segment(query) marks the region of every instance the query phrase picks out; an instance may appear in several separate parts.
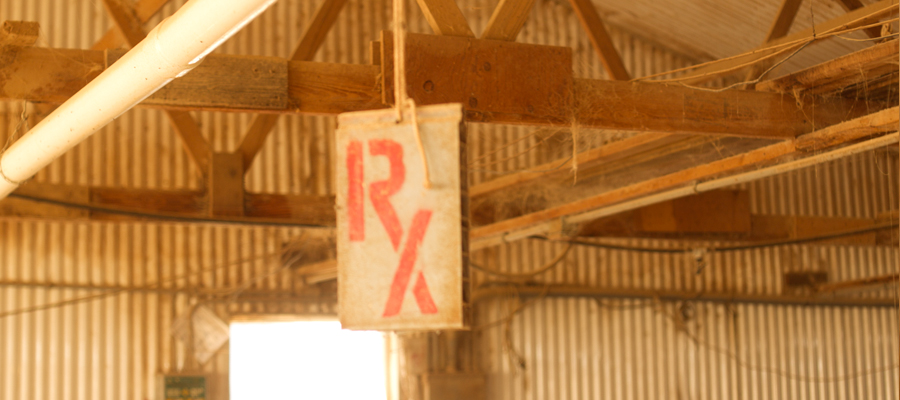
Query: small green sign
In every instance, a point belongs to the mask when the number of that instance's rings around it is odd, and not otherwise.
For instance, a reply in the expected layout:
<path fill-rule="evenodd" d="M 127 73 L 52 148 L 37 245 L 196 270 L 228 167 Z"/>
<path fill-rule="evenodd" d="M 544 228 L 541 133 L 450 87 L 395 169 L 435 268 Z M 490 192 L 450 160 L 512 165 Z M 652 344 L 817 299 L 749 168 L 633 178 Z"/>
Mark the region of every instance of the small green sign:
<path fill-rule="evenodd" d="M 206 378 L 203 376 L 166 376 L 164 379 L 164 385 L 163 392 L 165 400 L 206 400 Z"/>

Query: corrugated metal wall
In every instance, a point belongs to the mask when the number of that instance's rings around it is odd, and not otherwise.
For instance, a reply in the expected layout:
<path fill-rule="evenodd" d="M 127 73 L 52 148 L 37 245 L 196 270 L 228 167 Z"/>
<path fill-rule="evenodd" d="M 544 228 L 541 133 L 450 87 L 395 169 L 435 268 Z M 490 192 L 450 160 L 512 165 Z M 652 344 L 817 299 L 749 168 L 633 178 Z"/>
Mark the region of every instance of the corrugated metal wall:
<path fill-rule="evenodd" d="M 820 378 L 889 365 L 897 353 L 897 312 L 883 309 L 693 304 L 684 310 L 674 304 L 547 299 L 528 307 L 511 325 L 512 342 L 527 362 L 524 372 L 513 367 L 504 351 L 503 327 L 484 330 L 477 336 L 478 364 L 489 372 L 490 398 L 889 398 L 897 392 L 896 372 L 837 382 L 801 382 L 759 369 L 773 367 L 790 373 Z M 153 380 L 157 372 L 174 370 L 185 349 L 168 335 L 173 318 L 188 307 L 188 294 L 147 291 L 116 295 L 100 300 L 0 320 L 0 399 L 36 398 L 72 399 L 154 398 Z M 180 285 L 224 289 L 269 270 L 266 256 L 300 231 L 283 229 L 144 223 L 9 221 L 0 223 L 0 279 L 78 285 L 145 285 L 187 272 L 247 259 L 255 259 Z M 896 251 L 884 248 L 794 247 L 716 255 L 699 276 L 686 259 L 577 248 L 548 281 L 622 287 L 646 287 L 778 293 L 783 270 L 825 268 L 836 278 L 847 279 L 896 271 Z M 199 187 L 198 176 L 161 112 L 135 109 L 38 174 L 37 181 L 87 185 L 169 189 Z M 874 153 L 750 185 L 754 212 L 871 217 L 897 204 L 896 160 L 885 153 Z M 291 116 L 282 118 L 247 177 L 247 189 L 262 192 L 330 194 L 333 118 Z M 87 48 L 110 27 L 99 2 L 84 0 L 11 1 L 0 2 L 0 20 L 35 20 L 42 23 L 42 46 Z M 303 0 L 282 0 L 219 50 L 224 53 L 287 56 L 319 2 Z M 606 77 L 600 63 L 566 2 L 540 0 L 518 40 L 574 48 L 576 76 L 597 78 Z M 367 42 L 389 25 L 388 1 L 350 1 L 316 58 L 320 61 L 367 63 Z M 691 60 L 612 28 L 612 37 L 634 77 L 689 65 Z M 560 248 L 546 243 L 521 242 L 477 254 L 479 261 L 508 270 L 528 270 L 553 257 Z M 555 151 L 526 151 L 539 140 L 532 136 L 486 159 L 493 163 L 472 175 L 473 184 L 493 177 L 495 171 L 510 171 L 558 158 Z M 234 150 L 252 116 L 237 114 L 194 113 L 216 151 Z M 0 312 L 95 293 L 81 288 L 0 288 Z M 485 154 L 533 132 L 526 127 L 470 125 L 473 155 Z M 216 307 L 217 313 L 333 312 L 328 304 L 305 307 L 241 303 Z M 227 354 L 224 350 L 203 370 L 212 373 L 214 398 L 227 398 Z M 496 1 L 460 1 L 476 33 L 483 29 Z M 509 301 L 493 301 L 478 307 L 478 324 L 507 316 Z M 17 126 L 22 105 L 0 103 L 2 139 Z M 589 130 L 579 141 L 579 147 L 593 147 L 623 134 Z M 411 31 L 430 32 L 414 5 L 410 5 Z M 269 278 L 259 285 L 270 290 L 288 290 L 293 282 Z M 169 15 L 185 1 L 173 0 L 161 14 Z M 641 245 L 671 245 L 648 240 Z M 185 368 L 197 367 L 188 357 Z"/>

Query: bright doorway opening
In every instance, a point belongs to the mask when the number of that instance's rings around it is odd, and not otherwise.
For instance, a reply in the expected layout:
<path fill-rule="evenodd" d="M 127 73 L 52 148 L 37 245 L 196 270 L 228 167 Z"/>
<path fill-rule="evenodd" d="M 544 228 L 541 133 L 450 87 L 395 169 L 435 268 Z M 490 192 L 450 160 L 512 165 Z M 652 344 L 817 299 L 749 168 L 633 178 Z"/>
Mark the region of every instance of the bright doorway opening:
<path fill-rule="evenodd" d="M 301 321 L 297 322 L 233 322 L 230 328 L 230 391 L 232 400 L 285 399 L 331 399 L 386 400 L 387 396 L 385 368 L 386 364 L 384 335 L 379 332 L 353 331 L 342 330 L 339 321 Z"/>

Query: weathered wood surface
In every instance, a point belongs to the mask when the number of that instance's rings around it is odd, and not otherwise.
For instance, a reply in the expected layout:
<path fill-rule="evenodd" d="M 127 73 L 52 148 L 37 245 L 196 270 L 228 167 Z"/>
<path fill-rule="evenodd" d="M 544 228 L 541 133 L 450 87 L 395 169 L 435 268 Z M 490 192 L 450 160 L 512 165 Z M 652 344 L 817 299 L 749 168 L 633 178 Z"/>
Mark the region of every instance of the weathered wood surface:
<path fill-rule="evenodd" d="M 479 53 L 454 51 L 455 57 L 474 57 L 476 71 L 451 71 L 444 75 L 425 76 L 426 70 L 414 72 L 408 80 L 412 97 L 422 104 L 441 101 L 461 101 L 467 108 L 467 121 L 540 126 L 570 126 L 575 121 L 583 127 L 618 130 L 759 137 L 788 138 L 856 116 L 865 108 L 863 101 L 834 97 L 826 99 L 801 98 L 802 109 L 793 96 L 749 91 L 708 92 L 675 85 L 573 79 L 570 92 L 550 92 L 542 87 L 564 87 L 567 77 L 556 74 L 565 61 L 515 59 L 514 55 L 526 54 L 532 50 L 496 55 L 504 61 L 479 60 L 475 55 L 488 55 L 495 49 L 507 48 L 516 49 L 526 45 L 504 42 L 479 41 L 478 47 L 485 49 Z M 381 66 L 339 64 L 293 61 L 287 62 L 287 73 L 272 73 L 264 67 L 282 63 L 263 58 L 214 55 L 185 78 L 195 79 L 196 84 L 182 84 L 178 98 L 158 98 L 156 107 L 199 110 L 318 114 L 334 115 L 343 112 L 383 108 L 382 91 Z M 105 66 L 103 53 L 94 51 L 24 48 L 14 61 L 0 68 L 0 98 L 61 103 L 101 72 Z M 517 68 L 506 63 L 540 66 L 555 73 L 548 77 L 532 70 L 528 74 L 494 78 Z M 282 94 L 268 91 L 279 84 L 275 81 L 286 82 L 288 99 L 281 99 Z M 230 90 L 237 84 L 246 98 L 231 92 L 227 101 L 214 93 Z M 470 41 L 475 39 L 444 37 L 429 37 L 420 43 L 430 43 L 435 40 Z M 508 96 L 490 92 L 488 88 L 514 90 L 517 96 Z M 525 77 L 530 82 L 544 82 L 531 92 L 521 83 Z M 565 59 L 571 49 L 549 48 Z M 461 88 L 479 88 L 477 96 L 465 95 Z M 431 93 L 426 92 L 426 81 L 437 78 Z M 246 74 L 238 70 L 253 70 L 254 65 L 261 67 L 257 72 Z M 566 106 L 574 92 L 574 109 Z M 214 82 L 230 82 L 228 87 L 213 85 Z M 238 69 L 227 67 L 233 63 L 244 65 Z M 544 57 L 551 53 L 545 51 L 534 54 Z M 450 88 L 444 88 L 440 82 L 449 82 Z M 382 63 L 386 72 L 392 64 Z M 490 71 L 485 71 L 485 62 L 490 63 Z M 453 76 L 469 81 L 453 81 Z M 179 88 L 178 79 L 170 85 Z M 426 59 L 438 60 L 439 54 Z"/>
<path fill-rule="evenodd" d="M 895 39 L 890 41 L 872 46 L 867 48 L 797 72 L 772 80 L 761 82 L 755 89 L 763 91 L 791 93 L 795 91 L 803 93 L 824 94 L 835 92 L 859 83 L 868 81 L 881 75 L 897 73 L 898 45 L 899 41 Z"/>
<path fill-rule="evenodd" d="M 207 174 L 208 180 L 207 184 L 209 193 L 209 206 L 210 216 L 238 217 L 244 215 L 244 188 L 243 184 L 244 172 L 241 153 L 213 153 Z"/>
<path fill-rule="evenodd" d="M 287 108 L 289 100 L 288 91 L 288 64 L 286 60 L 274 57 L 216 55 L 208 57 L 195 68 L 182 77 L 174 80 L 143 101 L 143 105 L 175 107 L 187 109 L 194 108 L 215 108 L 251 110 L 277 110 Z M 107 66 L 111 65 L 125 54 L 125 50 L 108 50 L 107 55 Z"/>
<path fill-rule="evenodd" d="M 886 216 L 872 219 L 813 216 L 751 214 L 749 194 L 746 190 L 734 190 L 722 189 L 663 202 L 583 224 L 577 231 L 578 236 L 599 237 L 635 237 L 703 240 L 757 242 L 810 238 L 881 226 L 890 221 Z M 872 232 L 822 241 L 815 244 L 828 245 L 883 246 L 896 245 L 896 240 L 891 240 L 891 232 L 897 228 L 885 227 L 882 232 Z"/>

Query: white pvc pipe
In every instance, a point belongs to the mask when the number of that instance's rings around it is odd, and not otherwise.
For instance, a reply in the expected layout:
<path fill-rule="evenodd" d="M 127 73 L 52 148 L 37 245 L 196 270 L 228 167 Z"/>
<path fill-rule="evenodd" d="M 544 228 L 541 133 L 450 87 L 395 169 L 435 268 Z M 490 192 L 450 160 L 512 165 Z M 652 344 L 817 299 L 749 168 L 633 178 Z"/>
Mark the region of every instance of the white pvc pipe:
<path fill-rule="evenodd" d="M 146 38 L 27 133 L 0 156 L 0 199 L 4 198 L 24 181 L 64 153 L 152 94 L 172 80 L 189 72 L 209 53 L 277 0 L 191 0 L 149 33 Z"/>

